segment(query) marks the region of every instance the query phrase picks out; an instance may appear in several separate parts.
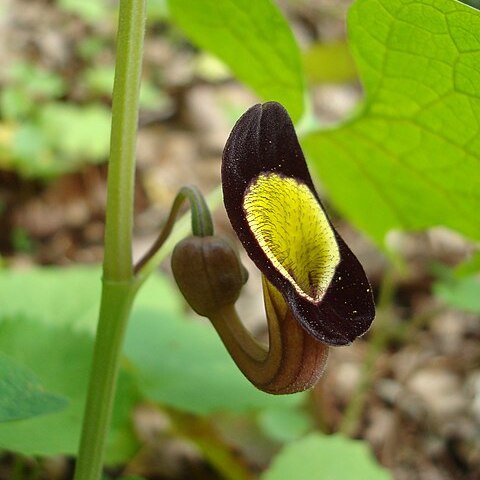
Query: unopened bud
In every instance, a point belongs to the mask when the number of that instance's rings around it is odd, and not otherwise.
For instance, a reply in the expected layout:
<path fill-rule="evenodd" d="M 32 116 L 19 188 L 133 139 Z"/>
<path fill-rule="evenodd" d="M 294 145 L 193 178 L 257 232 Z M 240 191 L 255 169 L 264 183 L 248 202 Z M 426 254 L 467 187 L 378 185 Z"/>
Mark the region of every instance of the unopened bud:
<path fill-rule="evenodd" d="M 238 298 L 242 287 L 247 279 L 247 273 L 234 249 L 225 239 L 215 236 L 191 236 L 178 243 L 172 253 L 171 263 L 174 277 L 180 290 L 191 307 L 200 315 L 208 317 L 218 311 L 221 307 L 234 304 Z"/>

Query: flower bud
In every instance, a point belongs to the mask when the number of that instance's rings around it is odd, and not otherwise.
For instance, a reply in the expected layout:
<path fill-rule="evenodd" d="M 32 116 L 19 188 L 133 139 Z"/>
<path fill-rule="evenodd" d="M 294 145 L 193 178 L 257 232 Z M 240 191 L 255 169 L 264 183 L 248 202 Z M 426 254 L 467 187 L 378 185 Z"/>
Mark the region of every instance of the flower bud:
<path fill-rule="evenodd" d="M 191 236 L 178 243 L 172 253 L 171 262 L 173 274 L 179 288 L 192 309 L 200 315 L 208 317 L 224 306 L 234 304 L 238 297 L 242 287 L 247 279 L 247 273 L 234 249 L 225 239 L 215 236 Z"/>

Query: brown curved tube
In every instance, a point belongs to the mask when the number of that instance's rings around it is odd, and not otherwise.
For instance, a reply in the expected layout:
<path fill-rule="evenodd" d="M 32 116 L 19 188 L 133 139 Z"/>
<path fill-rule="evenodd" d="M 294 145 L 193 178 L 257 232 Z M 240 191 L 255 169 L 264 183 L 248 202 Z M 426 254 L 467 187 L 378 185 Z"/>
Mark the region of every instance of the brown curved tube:
<path fill-rule="evenodd" d="M 269 336 L 269 343 L 268 347 L 259 342 L 243 325 L 233 305 L 223 307 L 214 313 L 209 318 L 230 354 L 237 365 L 250 382 L 263 391 L 274 394 L 285 394 L 303 391 L 313 386 L 320 378 L 324 370 L 328 355 L 328 346 L 320 342 L 307 333 L 296 320 L 282 296 L 275 287 L 263 277 L 263 286 Z"/>

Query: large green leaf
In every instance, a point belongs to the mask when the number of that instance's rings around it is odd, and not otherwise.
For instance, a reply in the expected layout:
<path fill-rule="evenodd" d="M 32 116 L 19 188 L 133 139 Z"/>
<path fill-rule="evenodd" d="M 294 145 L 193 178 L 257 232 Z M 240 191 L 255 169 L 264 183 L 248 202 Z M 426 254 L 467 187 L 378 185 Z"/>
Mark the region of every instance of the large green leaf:
<path fill-rule="evenodd" d="M 133 316 L 127 337 L 125 349 L 126 355 L 136 367 L 142 393 L 151 400 L 193 413 L 204 414 L 221 411 L 238 412 L 261 408 L 295 406 L 303 399 L 302 395 L 274 396 L 264 394 L 251 385 L 243 376 L 228 355 L 223 345 L 212 327 L 197 320 L 188 320 L 177 314 L 162 314 L 158 310 L 146 309 L 137 309 Z"/>
<path fill-rule="evenodd" d="M 54 412 L 64 409 L 68 403 L 65 398 L 55 394 L 46 391 L 33 373 L 18 363 L 13 361 L 8 357 L 0 353 L 0 422 L 23 419 Z"/>
<path fill-rule="evenodd" d="M 34 268 L 26 270 L 0 270 L 0 313 L 4 316 L 22 316 L 29 317 L 48 325 L 67 325 L 79 330 L 94 332 L 99 307 L 101 282 L 101 269 L 96 266 L 78 266 L 74 268 L 60 268 L 56 267 Z M 179 313 L 181 308 L 181 303 L 179 297 L 172 293 L 166 279 L 154 274 L 142 288 L 136 300 L 137 305 L 158 309 L 164 312 Z M 168 292 L 164 296 L 161 292 Z"/>
<path fill-rule="evenodd" d="M 388 472 L 376 463 L 366 444 L 360 441 L 348 439 L 339 435 L 327 436 L 316 434 L 311 434 L 303 439 L 293 443 L 284 448 L 274 460 L 269 470 L 262 476 L 262 480 L 289 480 L 293 479 L 304 480 L 386 480 L 391 478 Z"/>
<path fill-rule="evenodd" d="M 295 121 L 299 120 L 304 107 L 304 81 L 299 50 L 288 24 L 272 0 L 204 0 L 200 1 L 182 0 L 168 0 L 170 13 L 173 19 L 194 43 L 217 56 L 226 63 L 237 77 L 256 92 L 263 100 L 275 100 L 283 103 Z"/>
<path fill-rule="evenodd" d="M 66 325 L 54 326 L 37 321 L 33 317 L 28 319 L 17 316 L 10 319 L 4 318 L 0 319 L 0 350 L 33 370 L 47 390 L 60 393 L 69 399 L 69 406 L 61 412 L 0 425 L 0 448 L 16 451 L 29 455 L 43 455 L 74 454 L 77 449 L 94 339 L 90 334 L 73 330 Z M 132 377 L 122 372 L 119 383 L 119 391 L 113 417 L 112 430 L 108 443 L 107 462 L 114 463 L 128 459 L 138 447 L 131 432 L 131 410 L 139 398 Z M 26 282 L 23 292 L 28 297 L 30 285 Z"/>
<path fill-rule="evenodd" d="M 62 412 L 0 426 L 0 448 L 16 451 L 29 455 L 74 454 L 77 449 L 93 346 L 93 336 L 99 304 L 101 270 L 97 267 L 78 267 L 74 268 L 35 268 L 24 271 L 0 270 L 0 350 L 30 368 L 38 377 L 46 389 L 60 393 L 69 399 L 69 407 Z M 131 428 L 131 417 L 132 409 L 139 399 L 135 378 L 129 373 L 122 371 L 120 378 L 111 434 L 108 442 L 107 461 L 112 464 L 129 458 L 137 447 Z M 141 305 L 169 312 L 180 308 L 180 303 L 174 295 L 162 295 L 166 281 L 154 276 L 143 288 L 138 300 Z"/>
<path fill-rule="evenodd" d="M 85 267 L 80 267 L 72 269 L 51 268 L 34 268 L 26 270 L 0 270 L 0 312 L 3 317 L 21 316 L 52 325 L 64 325 L 79 326 L 93 330 L 93 325 L 98 304 L 101 274 L 99 268 Z"/>
<path fill-rule="evenodd" d="M 480 222 L 477 217 L 480 206 L 480 17 L 480 12 L 453 0 L 358 0 L 351 9 L 348 22 L 350 43 L 365 89 L 365 101 L 361 110 L 355 118 L 336 128 L 317 132 L 304 138 L 303 144 L 316 173 L 328 191 L 336 207 L 356 225 L 381 244 L 390 229 L 418 230 L 437 225 L 445 225 L 475 239 L 480 239 Z"/>

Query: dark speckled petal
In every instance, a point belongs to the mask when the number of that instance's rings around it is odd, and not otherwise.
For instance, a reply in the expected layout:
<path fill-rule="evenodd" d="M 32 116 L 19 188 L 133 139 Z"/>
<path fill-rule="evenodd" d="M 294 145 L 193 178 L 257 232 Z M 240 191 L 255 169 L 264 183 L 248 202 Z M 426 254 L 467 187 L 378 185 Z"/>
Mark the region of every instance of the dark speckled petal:
<path fill-rule="evenodd" d="M 327 216 L 316 192 L 292 123 L 285 109 L 278 103 L 270 102 L 253 106 L 239 119 L 228 140 L 223 154 L 222 179 L 225 206 L 232 225 L 248 254 L 265 276 L 282 294 L 296 318 L 307 331 L 321 342 L 332 345 L 348 344 L 368 330 L 375 316 L 372 291 L 361 264 L 334 228 Z"/>

